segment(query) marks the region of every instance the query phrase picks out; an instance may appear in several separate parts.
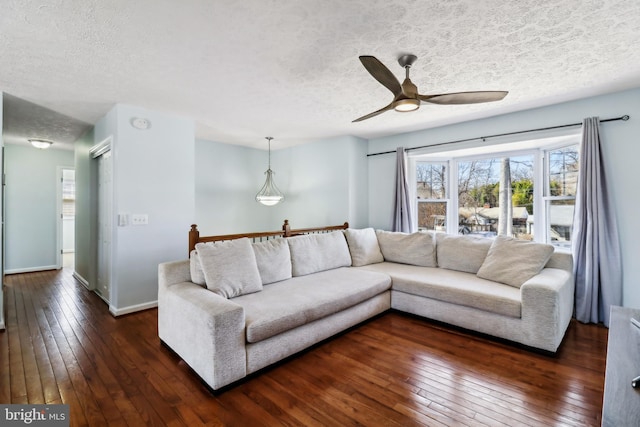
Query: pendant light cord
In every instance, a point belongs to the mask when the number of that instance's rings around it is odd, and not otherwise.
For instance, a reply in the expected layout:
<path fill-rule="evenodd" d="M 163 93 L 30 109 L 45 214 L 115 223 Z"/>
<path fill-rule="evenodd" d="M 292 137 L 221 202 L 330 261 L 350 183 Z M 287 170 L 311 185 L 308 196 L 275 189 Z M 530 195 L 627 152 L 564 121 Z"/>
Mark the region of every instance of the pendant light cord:
<path fill-rule="evenodd" d="M 273 137 L 266 137 L 266 138 L 268 141 L 268 167 L 269 171 L 271 169 L 270 166 L 270 144 Z"/>

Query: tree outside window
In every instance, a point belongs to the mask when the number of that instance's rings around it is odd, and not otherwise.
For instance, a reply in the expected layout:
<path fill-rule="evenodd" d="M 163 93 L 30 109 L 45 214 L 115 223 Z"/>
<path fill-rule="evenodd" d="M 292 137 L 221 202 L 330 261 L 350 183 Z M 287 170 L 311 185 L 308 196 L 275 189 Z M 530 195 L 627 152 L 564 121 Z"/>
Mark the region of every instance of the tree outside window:
<path fill-rule="evenodd" d="M 527 226 L 527 220 L 533 212 L 533 171 L 534 155 L 521 155 L 509 157 L 491 157 L 458 162 L 458 200 L 459 230 L 464 234 L 473 234 L 490 237 L 500 234 L 528 240 L 532 239 L 531 231 Z"/>

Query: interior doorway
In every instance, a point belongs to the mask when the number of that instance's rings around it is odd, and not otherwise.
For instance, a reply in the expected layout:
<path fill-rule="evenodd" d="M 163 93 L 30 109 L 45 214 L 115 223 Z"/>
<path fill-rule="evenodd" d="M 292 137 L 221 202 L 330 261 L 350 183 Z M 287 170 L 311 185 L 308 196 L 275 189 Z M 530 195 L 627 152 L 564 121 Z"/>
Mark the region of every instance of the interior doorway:
<path fill-rule="evenodd" d="M 58 171 L 59 185 L 59 213 L 58 218 L 59 252 L 58 250 L 59 257 L 58 264 L 59 268 L 64 268 L 73 269 L 75 261 L 75 192 L 76 188 L 75 183 L 75 171 L 73 168 L 61 167 Z"/>

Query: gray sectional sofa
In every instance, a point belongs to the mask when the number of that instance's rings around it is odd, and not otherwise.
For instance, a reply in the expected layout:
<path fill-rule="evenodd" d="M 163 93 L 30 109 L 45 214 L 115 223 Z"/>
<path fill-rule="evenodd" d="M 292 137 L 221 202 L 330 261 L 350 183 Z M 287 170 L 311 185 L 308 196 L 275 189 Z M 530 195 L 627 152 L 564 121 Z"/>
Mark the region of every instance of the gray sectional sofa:
<path fill-rule="evenodd" d="M 188 260 L 164 263 L 159 265 L 158 327 L 160 339 L 183 359 L 214 391 L 389 309 L 403 311 L 498 337 L 554 353 L 562 341 L 573 312 L 573 280 L 571 255 L 554 251 L 552 246 L 501 237 L 490 239 L 420 232 L 411 234 L 386 232 L 369 228 L 304 235 L 255 243 L 245 238 L 211 244 L 198 244 Z"/>

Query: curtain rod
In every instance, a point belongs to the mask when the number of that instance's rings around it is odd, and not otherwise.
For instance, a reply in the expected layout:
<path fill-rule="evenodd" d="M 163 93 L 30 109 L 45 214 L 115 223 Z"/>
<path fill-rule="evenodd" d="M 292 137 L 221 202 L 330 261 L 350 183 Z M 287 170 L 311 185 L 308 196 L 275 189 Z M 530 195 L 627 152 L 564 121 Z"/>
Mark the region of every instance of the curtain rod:
<path fill-rule="evenodd" d="M 520 134 L 532 132 L 549 130 L 570 127 L 581 126 L 583 123 L 574 123 L 572 124 L 561 125 L 534 129 L 497 134 L 451 141 L 415 147 L 406 148 L 405 152 L 419 149 L 439 146 L 477 140 L 483 140 L 490 138 Z M 621 121 L 628 121 L 631 116 L 628 115 L 624 115 L 620 117 L 600 120 L 600 123 L 623 120 Z M 396 149 L 392 151 L 389 151 L 367 154 L 367 157 L 388 154 L 396 153 Z"/>

